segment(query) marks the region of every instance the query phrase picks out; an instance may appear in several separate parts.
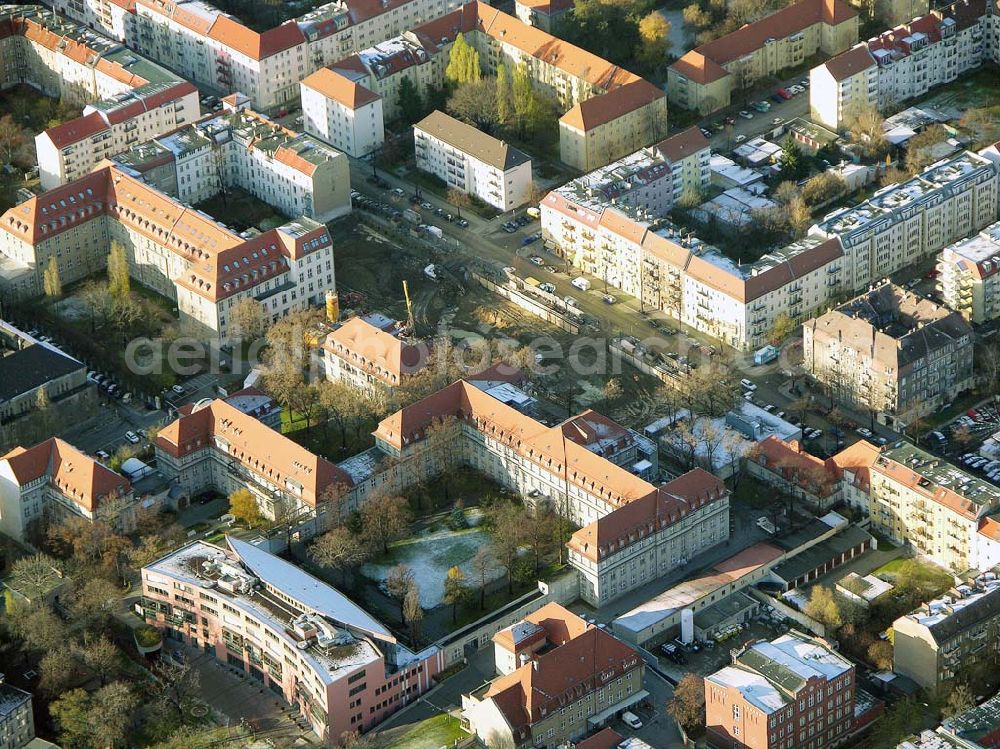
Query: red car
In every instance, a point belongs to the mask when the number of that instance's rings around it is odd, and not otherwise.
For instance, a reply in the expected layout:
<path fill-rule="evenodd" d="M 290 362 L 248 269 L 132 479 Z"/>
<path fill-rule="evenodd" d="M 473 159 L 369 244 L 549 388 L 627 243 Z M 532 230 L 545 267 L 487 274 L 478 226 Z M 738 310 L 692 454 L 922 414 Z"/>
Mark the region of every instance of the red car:
<path fill-rule="evenodd" d="M 937 277 L 939 274 L 937 270 L 936 269 L 932 269 L 926 273 L 924 277 L 928 279 L 932 279 Z"/>
<path fill-rule="evenodd" d="M 793 94 L 784 88 L 779 88 L 776 92 L 776 94 L 786 100 L 789 100 L 793 98 Z"/>

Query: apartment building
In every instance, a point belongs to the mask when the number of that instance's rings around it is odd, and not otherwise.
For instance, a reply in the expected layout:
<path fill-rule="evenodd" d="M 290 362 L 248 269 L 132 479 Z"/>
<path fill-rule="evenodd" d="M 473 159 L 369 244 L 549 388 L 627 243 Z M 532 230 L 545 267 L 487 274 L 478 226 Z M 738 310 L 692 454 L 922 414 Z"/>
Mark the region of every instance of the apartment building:
<path fill-rule="evenodd" d="M 440 111 L 435 111 L 414 125 L 415 160 L 417 168 L 434 175 L 445 182 L 449 189 L 454 189 L 483 201 L 502 212 L 513 210 L 530 200 L 532 183 L 531 158 L 514 147 Z"/>
<path fill-rule="evenodd" d="M 559 24 L 567 13 L 573 9 L 574 5 L 571 0 L 515 0 L 515 14 L 517 18 L 527 25 L 536 27 L 548 33 L 555 34 Z"/>
<path fill-rule="evenodd" d="M 643 687 L 644 661 L 634 649 L 555 603 L 551 603 L 494 636 L 496 658 L 501 675 L 476 692 L 463 696 L 462 720 L 486 745 L 554 749 L 582 737 L 648 696 Z"/>
<path fill-rule="evenodd" d="M 501 62 L 510 70 L 524 62 L 535 86 L 555 96 L 565 113 L 560 119 L 560 159 L 574 168 L 587 172 L 663 138 L 667 131 L 666 98 L 658 87 L 596 56 L 529 25 L 482 2 L 471 2 L 448 14 L 331 65 L 332 69 L 381 96 L 387 120 L 398 116 L 398 91 L 402 78 L 408 78 L 420 91 L 427 85 L 441 86 L 452 44 L 459 33 L 479 52 L 484 74 L 493 75 Z"/>
<path fill-rule="evenodd" d="M 161 429 L 154 444 L 158 468 L 165 478 L 191 497 L 209 488 L 223 494 L 229 494 L 237 489 L 246 488 L 253 494 L 263 515 L 270 519 L 291 518 L 315 509 L 327 499 L 326 493 L 333 487 L 351 487 L 351 478 L 335 465 L 312 453 L 225 401 L 219 399 L 196 407 Z"/>
<path fill-rule="evenodd" d="M 0 320 L 0 450 L 38 440 L 41 424 L 37 423 L 39 393 L 43 388 L 49 403 L 49 417 L 55 422 L 69 418 L 83 418 L 97 408 L 96 386 L 86 380 L 86 366 L 51 345 L 37 340 L 12 325 Z"/>
<path fill-rule="evenodd" d="M 938 257 L 938 287 L 945 305 L 961 314 L 967 320 L 976 324 L 983 324 L 1000 316 L 1000 222 L 991 225 L 975 236 L 967 238 L 945 248 Z"/>
<path fill-rule="evenodd" d="M 124 43 L 135 36 L 135 0 L 53 0 L 48 6 L 58 13 L 68 17 L 117 41 Z"/>
<path fill-rule="evenodd" d="M 555 426 L 546 426 L 500 399 L 510 395 L 520 374 L 502 364 L 486 372 L 455 383 L 381 421 L 374 434 L 379 455 L 392 457 L 385 468 L 352 476 L 356 488 L 350 502 L 361 503 L 367 493 L 381 486 L 395 492 L 435 475 L 454 463 L 467 464 L 520 494 L 530 508 L 548 508 L 582 527 L 569 544 L 570 560 L 581 575 L 581 597 L 596 606 L 617 598 L 670 564 L 677 564 L 729 538 L 729 495 L 722 483 L 705 472 L 693 472 L 676 480 L 680 483 L 658 487 L 641 476 L 654 476 L 655 445 L 598 414 L 586 412 Z M 453 417 L 459 421 L 462 439 L 453 446 L 447 459 L 424 440 L 428 427 Z M 642 576 L 625 570 L 625 562 L 641 557 Z"/>
<path fill-rule="evenodd" d="M 835 130 L 847 128 L 853 117 L 862 109 L 872 107 L 880 111 L 896 110 L 902 102 L 923 95 L 933 87 L 956 80 L 959 76 L 989 60 L 996 60 L 1000 49 L 990 42 L 990 33 L 985 31 L 988 3 L 984 0 L 960 0 L 922 15 L 907 17 L 890 29 L 819 65 L 810 72 L 810 106 L 813 120 Z"/>
<path fill-rule="evenodd" d="M 932 692 L 947 691 L 958 681 L 963 680 L 975 663 L 986 663 L 995 658 L 1000 638 L 1000 584 L 980 578 L 970 584 L 959 585 L 943 597 L 921 605 L 918 609 L 893 621 L 893 671 L 908 677 Z"/>
<path fill-rule="evenodd" d="M 878 421 L 900 429 L 914 420 L 938 411 L 974 385 L 973 360 L 974 335 L 968 322 L 958 313 L 889 283 L 885 283 L 803 324 L 803 366 L 812 378 L 827 388 L 833 398 L 855 409 L 873 413 Z"/>
<path fill-rule="evenodd" d="M 443 15 L 458 5 L 457 0 L 388 0 L 382 3 L 348 4 L 339 0 L 320 6 L 302 16 L 261 32 L 254 31 L 232 16 L 201 0 L 166 2 L 162 0 L 137 0 L 134 4 L 134 19 L 128 41 L 137 50 L 154 58 L 199 85 L 229 93 L 239 91 L 248 95 L 254 107 L 266 112 L 287 107 L 299 99 L 299 82 L 310 74 L 352 53 L 388 39 L 407 29 Z"/>
<path fill-rule="evenodd" d="M 384 142 L 384 116 L 381 97 L 364 87 L 329 68 L 322 68 L 303 79 L 300 84 L 303 125 L 305 132 L 354 157 L 359 158 L 378 150 Z"/>
<path fill-rule="evenodd" d="M 856 682 L 854 665 L 834 650 L 823 640 L 805 635 L 794 630 L 770 642 L 758 641 L 733 651 L 732 664 L 705 677 L 706 725 L 710 744 L 721 749 L 737 746 L 754 749 L 822 749 L 842 744 L 855 731 Z"/>
<path fill-rule="evenodd" d="M 603 605 L 684 565 L 698 553 L 721 543 L 728 538 L 730 494 L 722 481 L 702 469 L 694 469 L 658 487 L 649 493 L 590 523 L 574 533 L 567 545 L 570 563 L 580 572 L 580 596 L 596 607 Z"/>
<path fill-rule="evenodd" d="M 979 478 L 905 441 L 901 441 L 882 451 L 869 470 L 869 514 L 873 528 L 898 543 L 908 543 L 919 553 L 925 555 L 944 567 L 959 571 L 968 569 L 980 559 L 983 542 L 979 529 L 989 515 L 1000 508 L 1000 488 Z"/>
<path fill-rule="evenodd" d="M 935 163 L 908 180 L 885 187 L 860 204 L 833 212 L 810 229 L 810 234 L 824 238 L 839 238 L 847 259 L 844 283 L 847 290 L 860 290 L 941 250 L 947 245 L 976 233 L 996 221 L 998 180 L 996 168 L 990 160 L 978 154 L 967 151 Z"/>
<path fill-rule="evenodd" d="M 46 524 L 71 516 L 106 521 L 122 532 L 129 532 L 135 528 L 136 499 L 128 480 L 59 438 L 51 438 L 29 448 L 18 447 L 0 457 L 0 531 L 22 543 L 26 542 Z"/>
<path fill-rule="evenodd" d="M 122 169 L 141 178 L 161 191 L 186 203 L 196 204 L 214 197 L 225 188 L 238 186 L 289 217 L 301 216 L 324 223 L 350 212 L 350 178 L 348 160 L 343 154 L 308 135 L 290 130 L 247 108 L 247 97 L 234 93 L 224 99 L 224 110 L 158 138 L 154 138 L 115 156 L 112 160 Z"/>
<path fill-rule="evenodd" d="M 958 745 L 964 749 L 995 749 L 1000 743 L 1000 697 L 995 696 L 975 706 L 969 708 L 944 720 L 937 730 L 938 735 L 953 738 Z"/>
<path fill-rule="evenodd" d="M 35 139 L 41 185 L 45 191 L 86 174 L 106 156 L 199 117 L 198 89 L 169 71 L 141 57 L 122 45 L 43 9 L 41 5 L 9 6 L 0 9 L 0 90 L 24 83 L 39 89 L 42 94 L 74 104 L 85 105 L 81 117 L 41 132 Z"/>
<path fill-rule="evenodd" d="M 124 246 L 134 280 L 177 302 L 182 327 L 194 333 L 221 338 L 230 332 L 229 310 L 243 297 L 257 298 L 274 321 L 290 311 L 323 304 L 328 293 L 335 293 L 332 240 L 322 221 L 350 210 L 348 158 L 310 137 L 293 133 L 251 111 L 239 110 L 211 118 L 136 147 L 116 157 L 116 163 L 11 208 L 0 219 L 0 290 L 18 299 L 42 294 L 42 273 L 50 258 L 55 256 L 64 285 L 103 269 L 113 240 Z M 223 185 L 238 185 L 287 214 L 301 217 L 267 231 L 250 230 L 239 234 L 189 205 L 216 195 Z"/>
<path fill-rule="evenodd" d="M 0 749 L 23 749 L 31 745 L 35 737 L 32 704 L 32 697 L 30 693 L 4 683 L 4 675 L 0 672 Z"/>
<path fill-rule="evenodd" d="M 430 362 L 430 348 L 422 343 L 411 344 L 388 332 L 384 331 L 359 317 L 354 317 L 341 325 L 325 338 L 322 352 L 327 379 L 343 381 L 359 389 L 368 390 L 381 386 L 391 390 L 403 385 L 407 378 L 423 370 Z"/>
<path fill-rule="evenodd" d="M 341 593 L 293 565 L 247 542 L 227 536 L 225 549 L 197 540 L 143 568 L 141 608 L 146 622 L 174 637 L 212 654 L 222 663 L 243 673 L 305 718 L 326 746 L 339 746 L 343 733 L 368 731 L 391 714 L 416 700 L 433 685 L 432 678 L 441 670 L 442 652 L 434 645 L 415 653 L 399 642 L 385 626 Z"/>
<path fill-rule="evenodd" d="M 36 136 L 35 142 L 42 188 L 47 190 L 84 176 L 103 160 L 140 143 L 187 123 L 196 121 L 200 115 L 197 89 L 192 84 L 186 82 L 159 86 L 144 86 L 145 91 L 124 93 L 115 98 L 84 107 L 83 117 L 49 129 Z"/>
<path fill-rule="evenodd" d="M 850 48 L 858 39 L 858 13 L 842 0 L 801 0 L 738 30 L 687 52 L 668 69 L 667 90 L 671 103 L 704 114 L 729 106 L 735 97 L 743 97 L 764 79 L 778 75 L 785 69 L 801 65 L 813 55 L 834 56 Z"/>

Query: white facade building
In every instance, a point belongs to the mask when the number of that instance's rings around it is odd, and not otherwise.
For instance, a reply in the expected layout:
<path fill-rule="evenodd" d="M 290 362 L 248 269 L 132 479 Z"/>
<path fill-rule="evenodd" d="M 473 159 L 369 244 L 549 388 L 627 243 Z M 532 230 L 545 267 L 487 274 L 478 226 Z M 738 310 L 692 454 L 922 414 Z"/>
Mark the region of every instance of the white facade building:
<path fill-rule="evenodd" d="M 812 69 L 810 76 L 810 100 L 812 119 L 835 130 L 847 127 L 858 112 L 872 106 L 880 111 L 896 110 L 902 102 L 925 94 L 932 88 L 955 80 L 964 73 L 1000 56 L 1000 40 L 991 32 L 995 20 L 985 0 L 960 0 L 880 34 Z"/>
<path fill-rule="evenodd" d="M 353 157 L 362 157 L 379 149 L 384 141 L 384 123 L 381 97 L 366 88 L 328 68 L 321 68 L 300 82 L 303 125 L 305 132 L 316 137 Z"/>
<path fill-rule="evenodd" d="M 0 90 L 24 83 L 35 87 L 45 95 L 83 106 L 82 116 L 37 134 L 35 141 L 41 186 L 45 191 L 84 175 L 105 157 L 199 117 L 198 89 L 173 73 L 135 54 L 118 42 L 103 37 L 35 5 L 0 7 Z"/>
<path fill-rule="evenodd" d="M 939 255 L 937 267 L 939 273 L 938 286 L 945 304 L 950 308 L 960 313 L 972 323 L 981 324 L 1000 317 L 1000 223 L 996 223 L 974 236 L 947 247 Z"/>
<path fill-rule="evenodd" d="M 490 136 L 440 111 L 436 111 L 413 126 L 417 167 L 438 177 L 450 187 L 477 198 L 501 211 L 509 211 L 527 202 L 530 197 L 532 184 L 531 161 L 527 155 L 504 142 Z"/>

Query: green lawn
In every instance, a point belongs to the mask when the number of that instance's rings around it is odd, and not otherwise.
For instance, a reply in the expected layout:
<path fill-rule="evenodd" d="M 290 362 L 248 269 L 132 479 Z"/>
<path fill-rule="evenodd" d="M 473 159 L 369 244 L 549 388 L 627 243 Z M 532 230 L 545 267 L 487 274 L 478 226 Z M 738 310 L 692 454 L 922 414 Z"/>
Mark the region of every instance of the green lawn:
<path fill-rule="evenodd" d="M 876 570 L 872 573 L 876 576 L 880 576 L 884 574 L 893 575 L 898 572 L 907 559 L 903 558 L 898 558 L 893 560 L 892 560 Z"/>
<path fill-rule="evenodd" d="M 442 714 L 423 721 L 393 740 L 392 745 L 394 749 L 437 749 L 451 746 L 457 741 L 467 737 L 468 733 L 463 730 L 458 719 L 446 714 Z"/>

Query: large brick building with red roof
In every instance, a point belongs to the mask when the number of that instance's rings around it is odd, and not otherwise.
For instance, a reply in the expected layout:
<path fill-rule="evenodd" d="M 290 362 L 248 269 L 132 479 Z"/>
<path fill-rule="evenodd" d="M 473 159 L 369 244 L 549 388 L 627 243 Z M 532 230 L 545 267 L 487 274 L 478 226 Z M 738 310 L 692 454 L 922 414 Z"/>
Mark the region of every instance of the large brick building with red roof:
<path fill-rule="evenodd" d="M 484 742 L 498 741 L 513 747 L 555 748 L 584 735 L 647 697 L 643 688 L 644 662 L 636 650 L 557 604 L 550 603 L 528 616 L 521 622 L 499 632 L 494 638 L 498 663 L 509 661 L 504 657 L 512 654 L 517 665 L 509 671 L 503 668 L 500 675 L 483 688 L 463 697 L 463 722 Z"/>

